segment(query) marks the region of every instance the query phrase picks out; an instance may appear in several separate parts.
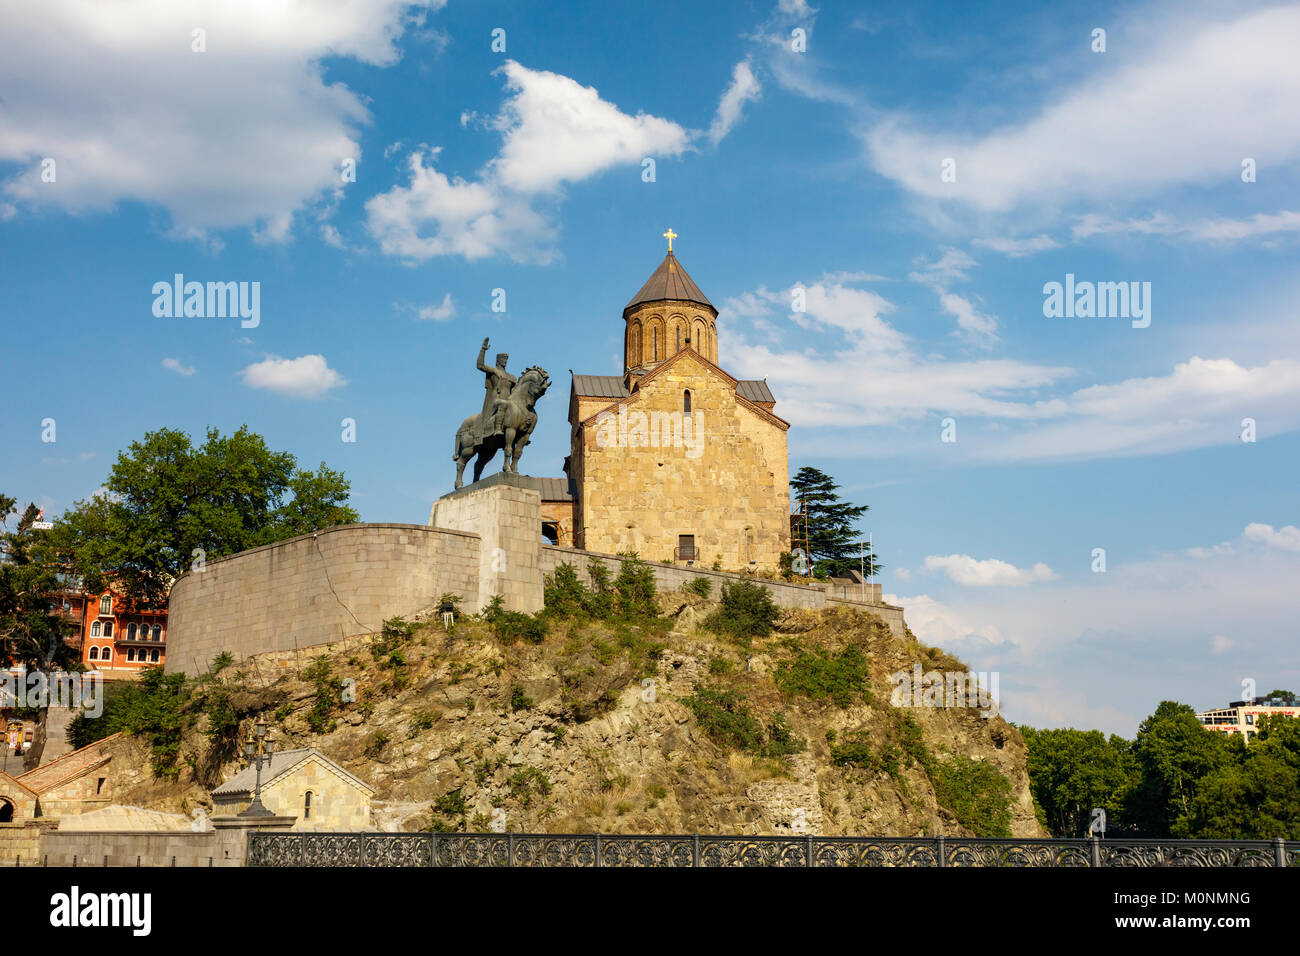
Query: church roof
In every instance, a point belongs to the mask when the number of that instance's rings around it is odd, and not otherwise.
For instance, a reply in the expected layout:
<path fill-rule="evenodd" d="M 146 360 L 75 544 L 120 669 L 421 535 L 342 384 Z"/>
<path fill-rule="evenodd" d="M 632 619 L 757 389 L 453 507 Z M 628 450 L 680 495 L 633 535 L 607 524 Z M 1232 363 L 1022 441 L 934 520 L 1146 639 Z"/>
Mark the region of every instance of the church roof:
<path fill-rule="evenodd" d="M 336 763 L 312 748 L 298 748 L 272 754 L 268 765 L 264 762 L 261 785 L 264 789 L 275 781 L 280 779 L 312 757 L 319 758 L 332 770 L 352 784 L 373 794 L 375 790 L 363 781 L 345 770 Z M 214 796 L 232 796 L 239 797 L 254 792 L 257 771 L 255 765 L 250 765 L 239 772 L 232 778 L 211 791 Z"/>
<path fill-rule="evenodd" d="M 27 789 L 38 794 L 42 794 L 72 779 L 85 774 L 109 762 L 112 758 L 105 745 L 121 737 L 119 732 L 67 754 L 14 778 Z"/>
<path fill-rule="evenodd" d="M 765 380 L 742 380 L 737 382 L 736 390 L 738 394 L 752 402 L 768 402 L 775 403 L 776 400 L 769 388 Z"/>
<path fill-rule="evenodd" d="M 550 477 L 542 477 L 535 479 L 539 483 L 538 488 L 542 501 L 571 501 L 576 499 L 576 480 L 570 478 Z"/>
<path fill-rule="evenodd" d="M 574 394 L 585 397 L 618 398 L 626 397 L 629 393 L 624 384 L 622 376 L 609 376 L 580 374 L 576 373 L 572 375 Z"/>
<path fill-rule="evenodd" d="M 709 309 L 716 315 L 717 311 L 690 277 L 675 256 L 670 250 L 659 266 L 624 309 L 624 316 L 632 308 L 643 303 L 666 300 L 687 301 L 702 305 Z"/>

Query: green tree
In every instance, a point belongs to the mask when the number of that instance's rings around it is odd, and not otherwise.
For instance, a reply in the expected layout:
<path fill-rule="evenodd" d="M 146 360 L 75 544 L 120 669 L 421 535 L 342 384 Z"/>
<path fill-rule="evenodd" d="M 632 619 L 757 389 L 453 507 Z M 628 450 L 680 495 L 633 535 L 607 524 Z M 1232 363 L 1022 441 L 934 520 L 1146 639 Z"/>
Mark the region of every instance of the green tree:
<path fill-rule="evenodd" d="M 72 623 L 54 610 L 50 596 L 65 585 L 66 580 L 45 537 L 48 532 L 34 530 L 33 525 L 40 513 L 35 504 L 29 504 L 18 519 L 14 530 L 9 530 L 9 520 L 17 514 L 16 499 L 0 494 L 0 657 L 7 665 L 24 667 L 29 673 L 40 672 L 48 677 L 52 672 L 79 668 L 78 652 L 64 640 L 75 632 Z M 24 766 L 29 770 L 39 765 L 45 744 L 49 700 L 38 706 L 32 745 L 24 754 Z"/>
<path fill-rule="evenodd" d="M 1020 728 L 1027 747 L 1026 761 L 1032 795 L 1042 815 L 1042 822 L 1056 837 L 1080 837 L 1085 835 L 1094 806 L 1106 810 L 1109 830 L 1121 829 L 1126 826 L 1124 807 L 1128 793 L 1138 783 L 1138 768 L 1127 740 L 1113 735 L 1108 739 L 1098 730 Z"/>
<path fill-rule="evenodd" d="M 229 436 L 208 428 L 205 442 L 196 448 L 186 433 L 168 428 L 152 432 L 120 453 L 105 484 L 106 493 L 80 502 L 60 519 L 51 533 L 53 543 L 69 556 L 92 589 L 110 581 L 130 597 L 154 605 L 165 604 L 172 582 L 200 557 L 208 560 L 328 527 L 358 521 L 357 512 L 347 504 L 349 484 L 342 474 L 322 464 L 314 471 L 299 469 L 293 454 L 269 450 L 263 438 L 243 427 Z"/>
<path fill-rule="evenodd" d="M 1237 738 L 1228 743 L 1230 762 L 1211 772 L 1199 782 L 1185 827 L 1185 836 L 1207 839 L 1269 839 L 1280 836 L 1292 840 L 1300 839 L 1300 721 L 1280 715 L 1270 715 L 1260 719 L 1257 736 L 1246 746 Z"/>
<path fill-rule="evenodd" d="M 849 571 L 862 569 L 867 574 L 878 573 L 882 566 L 876 563 L 875 555 L 869 549 L 864 553 L 860 545 L 862 536 L 853 525 L 868 510 L 868 506 L 857 506 L 841 501 L 837 493 L 839 486 L 831 477 L 810 466 L 803 466 L 790 481 L 791 498 L 797 510 L 799 501 L 806 507 L 808 550 L 814 573 L 821 575 L 846 575 Z M 803 547 L 803 519 L 792 517 L 792 547 Z"/>
<path fill-rule="evenodd" d="M 1207 732 L 1190 706 L 1163 700 L 1152 715 L 1143 722 L 1133 743 L 1132 751 L 1140 773 L 1140 782 L 1129 794 L 1125 812 L 1143 834 L 1151 837 L 1186 836 L 1194 825 L 1192 813 L 1201 780 L 1230 763 L 1230 746 L 1242 746 L 1238 740 L 1231 744 L 1219 734 Z"/>

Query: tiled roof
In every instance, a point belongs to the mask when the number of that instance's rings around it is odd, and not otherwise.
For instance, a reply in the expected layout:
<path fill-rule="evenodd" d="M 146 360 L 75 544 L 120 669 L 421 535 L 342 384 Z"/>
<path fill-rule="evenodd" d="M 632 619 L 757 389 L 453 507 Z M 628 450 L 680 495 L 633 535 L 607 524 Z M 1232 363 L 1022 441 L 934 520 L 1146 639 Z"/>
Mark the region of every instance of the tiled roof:
<path fill-rule="evenodd" d="M 267 787 L 274 781 L 284 776 L 313 755 L 318 757 L 335 771 L 361 788 L 374 793 L 373 788 L 312 748 L 299 748 L 272 754 L 269 766 L 264 762 L 262 773 L 262 788 Z M 215 796 L 240 796 L 253 793 L 256 781 L 256 766 L 250 765 L 239 772 L 229 780 L 210 791 Z"/>
<path fill-rule="evenodd" d="M 632 308 L 642 303 L 666 300 L 688 301 L 705 306 L 716 315 L 717 311 L 690 277 L 671 251 L 656 270 L 624 309 L 624 315 Z"/>
<path fill-rule="evenodd" d="M 584 397 L 619 398 L 626 397 L 629 393 L 624 385 L 622 376 L 610 376 L 573 374 L 573 388 L 576 395 Z"/>
<path fill-rule="evenodd" d="M 766 402 L 775 403 L 776 400 L 765 381 L 761 380 L 742 380 L 737 382 L 737 393 L 749 400 L 755 402 Z"/>
<path fill-rule="evenodd" d="M 81 775 L 111 759 L 111 755 L 107 753 L 105 745 L 121 736 L 118 732 L 41 766 L 15 778 L 31 791 L 41 794 L 66 781 Z"/>

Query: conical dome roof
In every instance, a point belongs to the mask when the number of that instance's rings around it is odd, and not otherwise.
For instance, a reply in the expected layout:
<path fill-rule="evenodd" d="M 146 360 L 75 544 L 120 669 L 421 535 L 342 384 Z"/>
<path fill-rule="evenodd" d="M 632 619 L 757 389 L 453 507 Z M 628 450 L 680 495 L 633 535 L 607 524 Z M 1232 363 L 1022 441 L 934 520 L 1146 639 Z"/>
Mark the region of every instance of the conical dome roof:
<path fill-rule="evenodd" d="M 672 252 L 669 251 L 659 266 L 628 304 L 623 311 L 625 316 L 633 308 L 644 303 L 667 300 L 684 301 L 695 303 L 707 307 L 716 317 L 717 311 L 698 287 Z"/>

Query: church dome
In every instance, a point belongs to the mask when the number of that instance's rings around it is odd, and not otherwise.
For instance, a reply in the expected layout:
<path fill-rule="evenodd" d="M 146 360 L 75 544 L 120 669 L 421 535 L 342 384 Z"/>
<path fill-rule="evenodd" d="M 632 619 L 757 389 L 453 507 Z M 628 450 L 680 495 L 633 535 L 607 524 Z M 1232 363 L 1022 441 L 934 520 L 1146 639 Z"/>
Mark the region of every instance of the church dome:
<path fill-rule="evenodd" d="M 636 307 L 647 303 L 665 301 L 679 301 L 692 303 L 708 308 L 716 318 L 717 311 L 694 282 L 673 253 L 669 251 L 659 266 L 623 310 L 624 318 Z"/>

